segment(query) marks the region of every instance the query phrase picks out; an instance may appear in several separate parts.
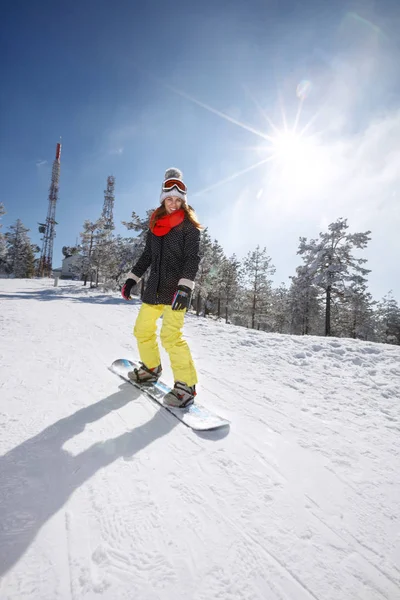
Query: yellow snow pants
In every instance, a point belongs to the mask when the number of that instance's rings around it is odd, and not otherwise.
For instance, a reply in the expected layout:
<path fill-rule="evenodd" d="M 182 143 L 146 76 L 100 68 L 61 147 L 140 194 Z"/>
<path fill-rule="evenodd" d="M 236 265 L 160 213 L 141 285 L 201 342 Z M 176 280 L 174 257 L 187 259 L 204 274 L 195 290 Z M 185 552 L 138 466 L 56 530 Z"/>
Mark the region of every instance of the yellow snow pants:
<path fill-rule="evenodd" d="M 160 335 L 162 345 L 169 355 L 175 382 L 180 381 L 192 386 L 198 382 L 197 374 L 187 342 L 182 337 L 182 331 L 186 310 L 172 310 L 171 305 L 154 305 L 143 303 L 140 309 L 134 328 L 134 334 L 136 338 L 141 361 L 150 369 L 161 364 L 159 349 L 156 336 L 158 318 L 163 317 Z"/>

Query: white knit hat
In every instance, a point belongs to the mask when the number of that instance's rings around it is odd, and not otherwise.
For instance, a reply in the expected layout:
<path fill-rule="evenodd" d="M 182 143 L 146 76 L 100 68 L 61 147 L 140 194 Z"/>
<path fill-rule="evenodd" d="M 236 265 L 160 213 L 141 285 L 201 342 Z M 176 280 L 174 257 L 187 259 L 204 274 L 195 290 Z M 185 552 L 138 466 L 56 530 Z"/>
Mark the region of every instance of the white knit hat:
<path fill-rule="evenodd" d="M 173 190 L 165 191 L 163 190 L 164 182 L 169 179 L 177 179 L 183 182 L 183 172 L 176 168 L 170 168 L 165 171 L 164 180 L 162 186 L 160 198 L 160 203 L 162 203 L 166 198 L 171 196 L 180 198 L 183 202 L 187 202 L 186 193 L 182 191 L 176 187 L 173 188 Z"/>

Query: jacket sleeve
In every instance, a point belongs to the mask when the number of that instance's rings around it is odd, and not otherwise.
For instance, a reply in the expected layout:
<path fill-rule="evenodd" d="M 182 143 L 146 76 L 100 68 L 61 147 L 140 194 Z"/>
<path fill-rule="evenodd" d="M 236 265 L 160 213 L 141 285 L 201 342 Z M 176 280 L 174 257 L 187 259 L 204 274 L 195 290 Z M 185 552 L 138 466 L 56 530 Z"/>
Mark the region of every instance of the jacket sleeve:
<path fill-rule="evenodd" d="M 151 250 L 151 234 L 150 229 L 147 234 L 145 246 L 144 250 L 140 257 L 132 268 L 131 272 L 128 274 L 127 278 L 131 278 L 138 282 L 139 282 L 151 264 L 152 253 Z"/>
<path fill-rule="evenodd" d="M 197 273 L 200 261 L 200 256 L 199 252 L 200 244 L 200 232 L 194 225 L 190 224 L 190 226 L 185 233 L 184 250 L 184 264 L 181 278 L 178 283 L 178 285 L 184 285 L 193 290 L 195 285 L 194 281 Z"/>

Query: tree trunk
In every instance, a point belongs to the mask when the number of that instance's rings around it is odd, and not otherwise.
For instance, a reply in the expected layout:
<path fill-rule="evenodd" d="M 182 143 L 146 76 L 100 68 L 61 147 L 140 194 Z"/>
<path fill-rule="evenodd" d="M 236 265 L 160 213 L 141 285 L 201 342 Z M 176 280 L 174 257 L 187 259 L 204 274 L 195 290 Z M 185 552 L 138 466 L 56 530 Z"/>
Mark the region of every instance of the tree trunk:
<path fill-rule="evenodd" d="M 207 296 L 204 301 L 204 317 L 206 317 L 209 313 L 210 315 L 210 305 L 209 294 L 207 294 Z"/>
<path fill-rule="evenodd" d="M 308 311 L 308 307 L 307 305 L 306 311 L 304 315 L 303 333 L 304 335 L 308 335 L 309 331 L 309 324 Z"/>
<path fill-rule="evenodd" d="M 253 295 L 252 312 L 252 328 L 253 330 L 255 326 L 255 322 L 256 304 L 256 294 L 255 291 Z"/>
<path fill-rule="evenodd" d="M 90 239 L 88 255 L 88 267 L 90 274 L 91 272 L 91 258 L 93 243 L 93 231 L 90 238 Z M 84 282 L 84 286 L 86 286 L 88 278 L 88 273 L 86 273 L 85 276 Z M 92 275 L 90 275 L 90 288 L 92 284 Z"/>
<path fill-rule="evenodd" d="M 196 316 L 199 316 L 201 305 L 201 299 L 200 292 L 198 292 L 196 299 Z"/>
<path fill-rule="evenodd" d="M 330 336 L 331 334 L 331 287 L 332 286 L 328 285 L 326 291 L 326 304 L 325 325 L 325 336 Z"/>
<path fill-rule="evenodd" d="M 350 334 L 351 338 L 356 339 L 357 320 L 356 312 L 354 309 L 352 321 Z"/>
<path fill-rule="evenodd" d="M 303 333 L 304 335 L 308 335 L 309 333 L 309 294 L 307 289 L 306 302 L 306 304 L 304 318 L 304 326 Z"/>

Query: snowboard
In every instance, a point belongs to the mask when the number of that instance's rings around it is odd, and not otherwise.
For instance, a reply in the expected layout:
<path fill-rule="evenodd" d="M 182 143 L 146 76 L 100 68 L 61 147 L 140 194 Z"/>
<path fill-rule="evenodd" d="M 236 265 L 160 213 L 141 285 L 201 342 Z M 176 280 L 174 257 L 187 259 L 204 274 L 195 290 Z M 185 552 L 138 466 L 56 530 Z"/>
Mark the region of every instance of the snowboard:
<path fill-rule="evenodd" d="M 188 427 L 195 431 L 206 431 L 228 426 L 229 422 L 211 411 L 196 400 L 193 404 L 186 408 L 177 408 L 168 406 L 163 403 L 163 398 L 172 389 L 160 379 L 156 383 L 139 385 L 128 378 L 128 372 L 141 366 L 137 363 L 126 359 L 117 359 L 110 365 L 109 370 L 139 389 L 152 400 L 160 405 Z"/>

